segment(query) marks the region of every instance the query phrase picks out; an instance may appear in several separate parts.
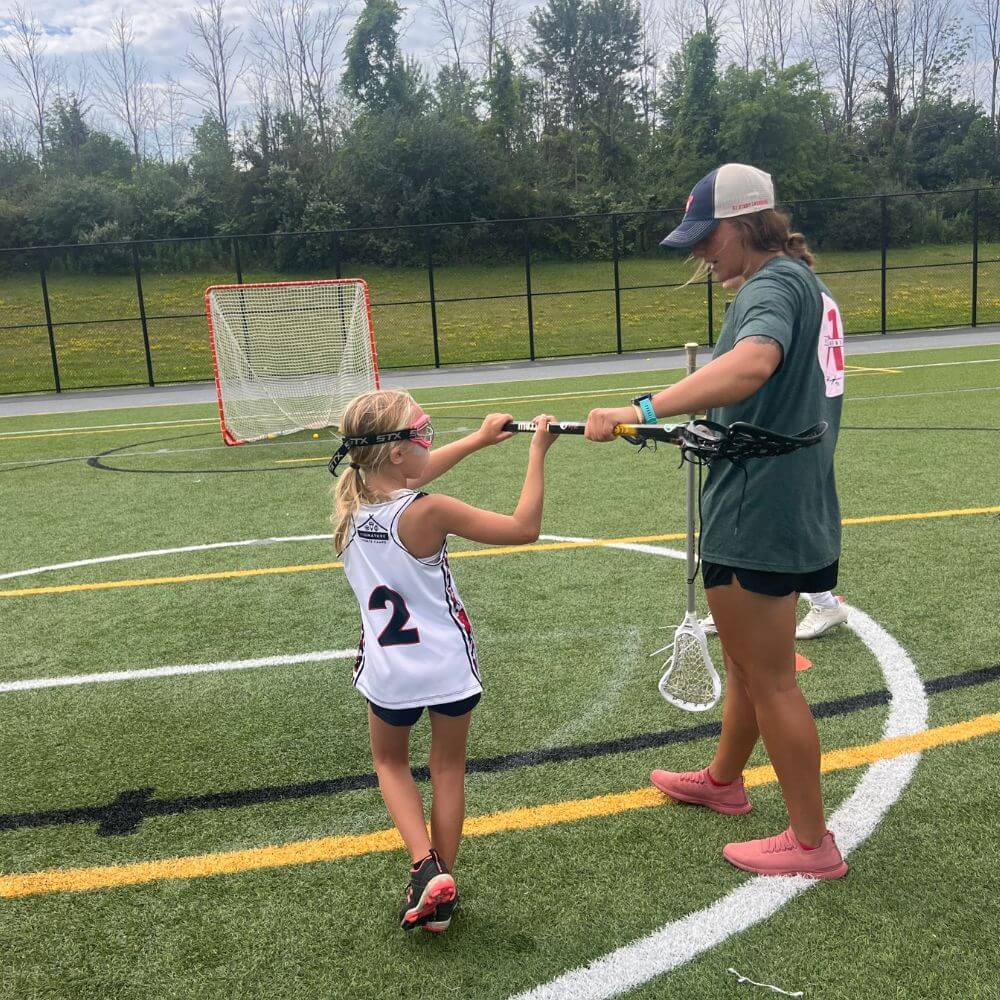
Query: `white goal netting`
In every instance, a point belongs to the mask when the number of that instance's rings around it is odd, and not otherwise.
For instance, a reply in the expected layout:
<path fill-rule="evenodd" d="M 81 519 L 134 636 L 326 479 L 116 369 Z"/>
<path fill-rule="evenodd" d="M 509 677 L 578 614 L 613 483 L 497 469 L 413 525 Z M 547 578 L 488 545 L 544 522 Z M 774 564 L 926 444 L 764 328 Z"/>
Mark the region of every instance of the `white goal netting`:
<path fill-rule="evenodd" d="M 206 290 L 206 302 L 223 436 L 228 444 L 246 443 L 273 435 L 338 425 L 348 401 L 358 394 L 378 387 L 378 372 L 368 290 L 363 279 L 333 280 L 214 286 Z"/>

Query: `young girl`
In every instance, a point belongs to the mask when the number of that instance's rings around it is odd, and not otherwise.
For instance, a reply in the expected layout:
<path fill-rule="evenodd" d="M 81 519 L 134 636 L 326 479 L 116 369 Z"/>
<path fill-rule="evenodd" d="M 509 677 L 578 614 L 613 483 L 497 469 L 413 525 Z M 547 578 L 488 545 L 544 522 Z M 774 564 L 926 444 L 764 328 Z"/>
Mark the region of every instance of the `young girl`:
<path fill-rule="evenodd" d="M 512 416 L 492 413 L 475 433 L 432 452 L 433 430 L 428 417 L 406 392 L 381 390 L 360 395 L 350 403 L 343 418 L 344 445 L 331 462 L 331 472 L 344 458 L 348 461 L 335 490 L 334 542 L 361 610 L 361 637 L 352 682 L 368 701 L 368 721 L 373 761 L 384 802 L 413 860 L 400 919 L 402 929 L 447 930 L 458 898 L 452 874 L 464 820 L 464 784 L 467 736 L 473 707 L 480 701 L 482 687 L 471 625 L 453 581 L 447 557 L 447 535 L 452 534 L 489 544 L 522 544 L 537 540 L 542 516 L 544 456 L 556 437 L 546 432 L 550 416 L 537 416 L 524 484 L 517 507 L 511 516 L 484 511 L 447 496 L 425 494 L 417 490 L 476 450 L 512 437 L 501 428 Z M 430 837 L 425 823 L 424 806 L 409 765 L 409 733 L 426 706 L 431 724 L 430 770 L 432 789 Z"/>

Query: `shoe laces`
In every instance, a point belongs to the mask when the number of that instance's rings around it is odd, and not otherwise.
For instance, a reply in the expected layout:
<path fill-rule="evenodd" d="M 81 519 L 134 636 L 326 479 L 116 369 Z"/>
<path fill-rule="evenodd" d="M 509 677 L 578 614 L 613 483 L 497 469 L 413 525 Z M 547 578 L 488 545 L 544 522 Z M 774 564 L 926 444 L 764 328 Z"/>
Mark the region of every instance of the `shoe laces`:
<path fill-rule="evenodd" d="M 772 836 L 766 839 L 763 849 L 764 853 L 777 853 L 783 851 L 794 850 L 799 847 L 798 843 L 790 827 L 778 835 Z"/>

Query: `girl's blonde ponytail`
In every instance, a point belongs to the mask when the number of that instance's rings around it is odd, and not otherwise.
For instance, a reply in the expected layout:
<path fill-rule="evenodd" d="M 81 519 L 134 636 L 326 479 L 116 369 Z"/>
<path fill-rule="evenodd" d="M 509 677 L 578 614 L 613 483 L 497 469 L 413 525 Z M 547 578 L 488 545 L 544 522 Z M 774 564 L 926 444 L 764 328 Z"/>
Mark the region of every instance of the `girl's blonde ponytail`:
<path fill-rule="evenodd" d="M 399 444 L 384 444 L 351 449 L 334 488 L 334 510 L 331 520 L 334 527 L 333 545 L 336 552 L 340 553 L 349 541 L 353 516 L 363 505 L 382 502 L 388 498 L 366 484 L 366 476 L 377 471 L 388 462 L 391 450 Z M 408 393 L 396 390 L 377 390 L 358 396 L 347 406 L 340 431 L 346 435 L 363 435 L 399 429 L 409 425 L 415 402 Z"/>

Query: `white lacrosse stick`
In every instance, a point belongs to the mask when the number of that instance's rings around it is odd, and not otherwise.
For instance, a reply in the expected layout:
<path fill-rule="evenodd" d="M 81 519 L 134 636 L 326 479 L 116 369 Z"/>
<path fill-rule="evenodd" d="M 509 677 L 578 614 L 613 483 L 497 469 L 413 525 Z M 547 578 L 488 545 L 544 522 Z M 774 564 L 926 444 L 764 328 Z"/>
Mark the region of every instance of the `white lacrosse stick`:
<path fill-rule="evenodd" d="M 686 551 L 687 605 L 684 620 L 675 630 L 673 642 L 649 655 L 658 656 L 670 650 L 670 657 L 658 686 L 659 692 L 669 702 L 686 711 L 707 711 L 716 704 L 721 694 L 721 680 L 711 660 L 704 630 L 697 617 L 695 598 L 695 512 L 696 508 L 695 465 L 687 462 L 687 544 Z M 689 343 L 685 345 L 688 375 L 695 371 L 698 344 Z"/>
<path fill-rule="evenodd" d="M 675 630 L 673 642 L 650 655 L 657 656 L 669 651 L 670 656 L 658 686 L 659 692 L 667 701 L 684 710 L 695 712 L 706 711 L 715 706 L 721 694 L 721 679 L 712 662 L 707 645 L 705 633 L 695 613 L 689 610 L 683 621 Z"/>

